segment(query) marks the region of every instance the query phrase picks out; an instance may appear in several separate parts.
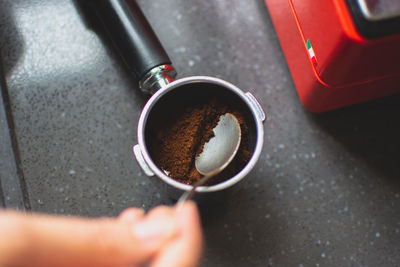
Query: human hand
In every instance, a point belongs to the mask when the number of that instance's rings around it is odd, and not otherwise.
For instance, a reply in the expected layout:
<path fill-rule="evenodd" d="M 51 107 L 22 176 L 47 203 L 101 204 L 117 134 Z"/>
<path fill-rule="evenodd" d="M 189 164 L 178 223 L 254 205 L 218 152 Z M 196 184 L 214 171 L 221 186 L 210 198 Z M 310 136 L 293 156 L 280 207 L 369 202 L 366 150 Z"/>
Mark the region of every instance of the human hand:
<path fill-rule="evenodd" d="M 21 213 L 13 211 L 0 211 L 0 266 L 132 266 L 140 266 L 163 267 L 167 266 L 182 267 L 196 266 L 200 259 L 202 248 L 202 234 L 198 211 L 196 205 L 192 202 L 186 202 L 179 210 L 175 207 L 159 206 L 144 214 L 142 210 L 135 208 L 130 208 L 122 212 L 118 218 L 111 218 L 89 219 L 74 217 L 64 217 Z"/>

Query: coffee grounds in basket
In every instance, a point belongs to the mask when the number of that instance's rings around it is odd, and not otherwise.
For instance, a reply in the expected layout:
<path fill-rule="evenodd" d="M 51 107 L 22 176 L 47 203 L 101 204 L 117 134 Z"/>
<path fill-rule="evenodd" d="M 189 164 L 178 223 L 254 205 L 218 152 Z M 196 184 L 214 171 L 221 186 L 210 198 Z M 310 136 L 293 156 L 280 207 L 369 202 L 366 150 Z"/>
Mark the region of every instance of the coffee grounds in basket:
<path fill-rule="evenodd" d="M 172 114 L 166 114 L 165 118 L 157 124 L 157 128 L 153 130 L 150 148 L 150 152 L 155 163 L 162 170 L 169 176 L 182 183 L 188 184 L 192 184 L 199 180 L 202 176 L 195 168 L 195 159 L 197 155 L 201 153 L 204 145 L 210 138 L 214 136 L 213 129 L 217 124 L 220 116 L 228 112 L 234 115 L 238 119 L 241 129 L 241 143 L 237 154 L 233 160 L 225 170 L 211 179 L 207 185 L 219 183 L 233 176 L 242 170 L 249 160 L 252 154 L 247 150 L 248 140 L 248 128 L 245 120 L 242 114 L 238 111 L 215 98 L 207 102 L 191 106 L 176 108 Z"/>

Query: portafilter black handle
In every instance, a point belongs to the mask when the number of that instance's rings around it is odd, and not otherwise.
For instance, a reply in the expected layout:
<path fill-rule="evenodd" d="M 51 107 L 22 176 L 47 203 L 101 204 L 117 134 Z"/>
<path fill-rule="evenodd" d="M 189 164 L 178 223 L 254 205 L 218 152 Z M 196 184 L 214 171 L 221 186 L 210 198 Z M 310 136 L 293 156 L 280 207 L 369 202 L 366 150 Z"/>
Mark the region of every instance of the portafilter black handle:
<path fill-rule="evenodd" d="M 152 93 L 175 79 L 176 73 L 172 67 L 171 61 L 137 3 L 133 0 L 90 0 L 90 3 L 103 25 L 113 44 L 129 68 L 138 80 L 142 90 L 147 93 Z"/>

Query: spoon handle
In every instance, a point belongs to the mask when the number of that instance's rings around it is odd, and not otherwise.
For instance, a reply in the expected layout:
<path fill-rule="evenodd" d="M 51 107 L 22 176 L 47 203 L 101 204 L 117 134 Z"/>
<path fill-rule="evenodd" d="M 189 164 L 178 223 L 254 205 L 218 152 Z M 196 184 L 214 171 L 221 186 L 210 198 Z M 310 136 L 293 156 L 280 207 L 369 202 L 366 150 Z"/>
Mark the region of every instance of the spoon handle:
<path fill-rule="evenodd" d="M 184 192 L 177 202 L 178 205 L 182 204 L 186 201 L 191 199 L 194 195 L 197 188 L 198 187 L 203 185 L 211 178 L 216 175 L 208 175 L 204 176 L 194 184 L 191 190 Z"/>

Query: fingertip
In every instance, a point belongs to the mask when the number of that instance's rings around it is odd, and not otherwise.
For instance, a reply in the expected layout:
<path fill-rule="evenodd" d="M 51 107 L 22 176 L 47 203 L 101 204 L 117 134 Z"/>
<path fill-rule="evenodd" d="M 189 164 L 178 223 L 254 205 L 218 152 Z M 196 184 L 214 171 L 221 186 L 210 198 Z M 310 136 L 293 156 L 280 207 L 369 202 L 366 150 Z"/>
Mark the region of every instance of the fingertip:
<path fill-rule="evenodd" d="M 155 207 L 150 210 L 147 214 L 148 217 L 172 217 L 173 215 L 173 208 L 169 206 L 165 205 L 162 205 Z"/>
<path fill-rule="evenodd" d="M 135 208 L 131 207 L 133 208 L 128 208 L 121 212 L 119 216 L 118 217 L 119 220 L 126 221 L 131 221 L 129 222 L 135 221 L 142 218 L 144 215 L 144 210 L 139 208 Z"/>

